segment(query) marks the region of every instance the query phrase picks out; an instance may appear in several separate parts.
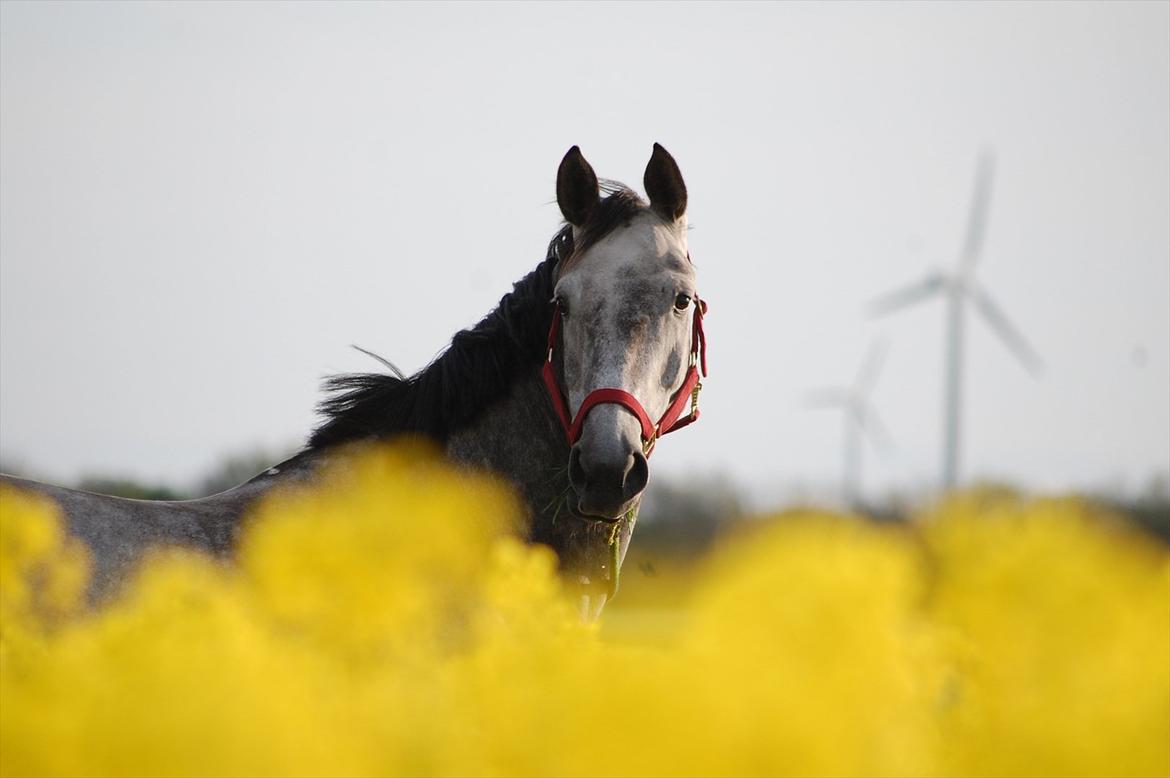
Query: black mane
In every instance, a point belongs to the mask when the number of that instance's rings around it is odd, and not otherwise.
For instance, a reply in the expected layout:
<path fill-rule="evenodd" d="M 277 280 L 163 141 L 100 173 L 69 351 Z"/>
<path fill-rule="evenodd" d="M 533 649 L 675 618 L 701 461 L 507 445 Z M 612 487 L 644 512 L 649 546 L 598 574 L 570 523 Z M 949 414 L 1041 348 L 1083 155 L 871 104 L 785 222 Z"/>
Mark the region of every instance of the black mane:
<path fill-rule="evenodd" d="M 310 436 L 309 449 L 319 449 L 343 443 L 401 433 L 416 433 L 444 443 L 449 435 L 474 421 L 481 412 L 504 397 L 516 378 L 539 367 L 545 355 L 552 314 L 551 300 L 559 268 L 639 213 L 648 210 L 646 204 L 630 189 L 606 182 L 607 196 L 600 200 L 581 229 L 575 246 L 572 228 L 566 224 L 551 240 L 544 260 L 500 300 L 499 306 L 473 327 L 456 333 L 447 349 L 424 369 L 405 379 L 378 373 L 343 374 L 326 379 L 325 388 L 329 395 L 318 408 L 326 419 Z"/>

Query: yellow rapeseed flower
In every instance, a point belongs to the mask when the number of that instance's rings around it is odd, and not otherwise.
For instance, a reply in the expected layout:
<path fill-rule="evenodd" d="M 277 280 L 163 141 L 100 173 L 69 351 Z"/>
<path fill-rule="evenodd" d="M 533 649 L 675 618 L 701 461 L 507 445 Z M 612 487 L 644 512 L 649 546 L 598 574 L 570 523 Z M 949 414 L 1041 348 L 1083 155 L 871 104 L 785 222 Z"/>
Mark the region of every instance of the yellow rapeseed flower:
<path fill-rule="evenodd" d="M 420 443 L 361 451 L 339 462 L 314 486 L 277 493 L 247 519 L 237 560 L 230 565 L 190 552 L 163 549 L 149 556 L 118 597 L 94 613 L 81 610 L 86 578 L 85 553 L 63 533 L 50 505 L 13 491 L 0 494 L 0 775 L 1165 775 L 1170 773 L 1170 555 L 1165 547 L 1077 501 L 956 498 L 914 525 L 882 528 L 852 517 L 809 514 L 758 521 L 696 570 L 691 602 L 669 604 L 681 629 L 670 639 L 610 641 L 578 619 L 560 588 L 553 552 L 518 540 L 519 504 L 498 482 L 450 466 Z"/>

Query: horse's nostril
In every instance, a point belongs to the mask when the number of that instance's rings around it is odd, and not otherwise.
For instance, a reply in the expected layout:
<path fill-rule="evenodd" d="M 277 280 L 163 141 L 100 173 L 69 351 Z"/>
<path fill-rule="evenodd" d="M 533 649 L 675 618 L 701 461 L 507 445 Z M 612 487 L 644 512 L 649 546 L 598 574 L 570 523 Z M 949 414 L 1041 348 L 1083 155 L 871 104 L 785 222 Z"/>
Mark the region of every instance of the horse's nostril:
<path fill-rule="evenodd" d="M 616 515 L 628 501 L 637 496 L 645 488 L 648 478 L 648 467 L 645 456 L 639 451 L 628 453 L 624 458 L 616 457 L 612 459 L 590 459 L 589 452 L 576 445 L 570 452 L 569 465 L 569 482 L 581 499 L 581 509 L 587 512 L 596 512 L 606 515 Z"/>
<path fill-rule="evenodd" d="M 635 452 L 632 457 L 632 462 L 626 472 L 623 484 L 623 497 L 627 500 L 631 499 L 637 495 L 646 487 L 648 480 L 648 465 L 646 457 L 640 452 Z"/>

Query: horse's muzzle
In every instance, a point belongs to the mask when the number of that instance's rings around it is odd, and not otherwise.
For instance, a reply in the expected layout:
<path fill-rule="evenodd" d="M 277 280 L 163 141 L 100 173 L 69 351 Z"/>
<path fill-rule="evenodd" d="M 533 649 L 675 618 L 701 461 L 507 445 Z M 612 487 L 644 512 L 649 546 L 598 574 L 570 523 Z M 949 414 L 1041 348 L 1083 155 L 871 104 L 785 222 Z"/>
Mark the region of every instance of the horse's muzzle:
<path fill-rule="evenodd" d="M 645 455 L 640 451 L 636 450 L 601 456 L 593 455 L 579 444 L 572 447 L 569 460 L 569 480 L 578 497 L 578 510 L 581 514 L 602 519 L 616 520 L 629 510 L 634 499 L 642 493 L 648 481 L 648 465 Z"/>

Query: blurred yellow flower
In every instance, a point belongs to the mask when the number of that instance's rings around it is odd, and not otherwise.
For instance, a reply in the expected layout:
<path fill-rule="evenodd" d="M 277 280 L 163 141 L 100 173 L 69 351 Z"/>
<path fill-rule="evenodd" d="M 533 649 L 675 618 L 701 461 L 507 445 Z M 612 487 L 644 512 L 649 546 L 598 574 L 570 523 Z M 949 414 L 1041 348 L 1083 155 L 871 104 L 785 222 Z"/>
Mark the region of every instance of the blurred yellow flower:
<path fill-rule="evenodd" d="M 428 447 L 406 444 L 367 451 L 337 466 L 317 486 L 276 494 L 249 518 L 234 566 L 175 549 L 150 556 L 120 596 L 95 613 L 81 610 L 87 573 L 84 551 L 64 535 L 50 505 L 10 490 L 0 494 L 0 775 L 1168 775 L 1170 767 L 1170 559 L 1166 548 L 1078 502 L 957 497 L 910 527 L 878 527 L 855 518 L 813 514 L 764 520 L 726 544 L 698 571 L 676 640 L 612 641 L 578 620 L 561 590 L 553 554 L 515 538 L 518 503 L 495 481 L 448 466 Z"/>

